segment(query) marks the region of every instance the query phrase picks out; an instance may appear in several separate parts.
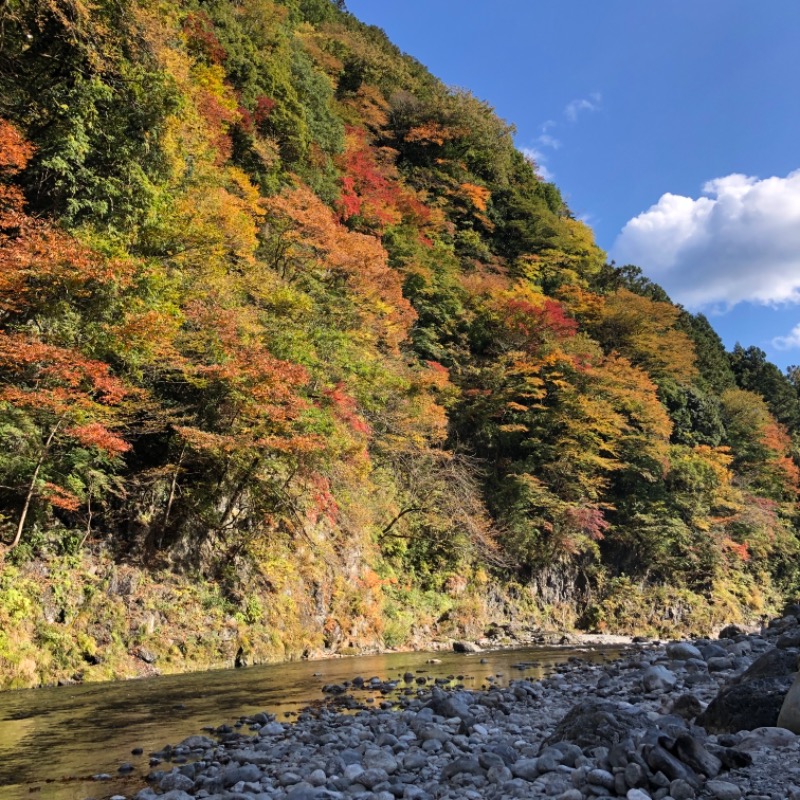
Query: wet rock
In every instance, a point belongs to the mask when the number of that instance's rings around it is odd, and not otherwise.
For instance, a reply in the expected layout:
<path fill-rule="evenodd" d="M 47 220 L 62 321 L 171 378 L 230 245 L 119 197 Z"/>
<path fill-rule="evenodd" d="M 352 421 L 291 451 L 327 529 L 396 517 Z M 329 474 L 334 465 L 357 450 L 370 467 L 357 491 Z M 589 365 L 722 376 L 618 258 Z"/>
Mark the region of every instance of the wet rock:
<path fill-rule="evenodd" d="M 482 652 L 482 648 L 474 642 L 466 641 L 454 641 L 452 646 L 454 652 L 463 653 L 477 653 Z"/>
<path fill-rule="evenodd" d="M 200 750 L 214 747 L 216 743 L 208 737 L 199 735 L 193 735 L 183 740 L 178 746 L 179 747 L 187 748 L 189 750 Z"/>

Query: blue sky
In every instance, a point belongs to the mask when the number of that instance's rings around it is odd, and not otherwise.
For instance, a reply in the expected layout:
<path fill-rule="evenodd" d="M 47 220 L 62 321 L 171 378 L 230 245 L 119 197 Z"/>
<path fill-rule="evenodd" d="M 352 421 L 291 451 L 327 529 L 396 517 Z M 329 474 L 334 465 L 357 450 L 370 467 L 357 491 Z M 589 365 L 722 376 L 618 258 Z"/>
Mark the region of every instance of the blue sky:
<path fill-rule="evenodd" d="M 800 363 L 800 171 L 800 122 L 800 3 L 795 0 L 672 0 L 668 3 L 621 0 L 347 0 L 348 9 L 365 22 L 382 27 L 397 46 L 419 60 L 447 84 L 469 89 L 517 127 L 517 145 L 533 154 L 544 173 L 559 186 L 574 214 L 593 226 L 598 242 L 619 263 L 635 262 L 685 307 L 705 312 L 729 348 L 738 342 L 760 346 L 779 367 Z"/>

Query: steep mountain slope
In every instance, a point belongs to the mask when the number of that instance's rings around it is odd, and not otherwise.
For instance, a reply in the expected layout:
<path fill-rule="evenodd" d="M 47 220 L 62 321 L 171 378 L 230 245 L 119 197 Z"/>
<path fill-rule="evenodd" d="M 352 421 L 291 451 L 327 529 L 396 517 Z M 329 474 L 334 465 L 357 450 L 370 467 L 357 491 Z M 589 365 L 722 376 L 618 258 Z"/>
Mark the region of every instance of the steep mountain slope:
<path fill-rule="evenodd" d="M 12 0 L 0 12 L 0 502 L 5 543 L 0 563 L 0 650 L 7 684 L 23 685 L 79 673 L 90 678 L 135 671 L 154 657 L 162 669 L 353 648 L 423 639 L 436 631 L 461 635 L 504 617 L 625 631 L 705 626 L 758 613 L 797 589 L 797 387 L 754 348 L 727 353 L 704 317 L 687 314 L 635 268 L 610 266 L 586 226 L 573 218 L 558 192 L 513 145 L 512 129 L 470 93 L 445 87 L 415 61 L 329 0 Z"/>

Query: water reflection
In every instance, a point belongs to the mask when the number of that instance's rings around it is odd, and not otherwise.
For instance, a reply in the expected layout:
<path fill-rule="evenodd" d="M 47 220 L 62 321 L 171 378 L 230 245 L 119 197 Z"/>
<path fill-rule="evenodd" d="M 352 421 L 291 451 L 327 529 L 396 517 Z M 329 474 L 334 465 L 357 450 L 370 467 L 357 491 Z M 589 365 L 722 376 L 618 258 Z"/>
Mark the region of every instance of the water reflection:
<path fill-rule="evenodd" d="M 406 686 L 401 677 L 407 672 L 435 677 L 462 676 L 464 685 L 474 689 L 492 682 L 501 686 L 521 677 L 543 678 L 572 656 L 594 661 L 617 657 L 620 648 L 575 649 L 541 647 L 470 654 L 440 653 L 400 653 L 252 667 L 244 670 L 224 670 L 134 681 L 0 693 L 0 800 L 18 800 L 22 797 L 41 797 L 50 800 L 97 800 L 116 794 L 132 796 L 142 785 L 149 768 L 147 754 L 207 728 L 264 710 L 282 719 L 290 719 L 303 707 L 322 698 L 322 685 L 343 682 L 359 675 L 366 679 L 400 680 L 399 690 Z M 125 778 L 116 771 L 124 761 L 133 764 L 134 772 Z M 112 780 L 99 782 L 90 779 L 97 773 L 110 773 Z M 355 695 L 363 700 L 371 693 L 359 690 Z M 142 755 L 131 755 L 132 748 L 142 748 Z M 375 702 L 385 699 L 373 691 Z"/>

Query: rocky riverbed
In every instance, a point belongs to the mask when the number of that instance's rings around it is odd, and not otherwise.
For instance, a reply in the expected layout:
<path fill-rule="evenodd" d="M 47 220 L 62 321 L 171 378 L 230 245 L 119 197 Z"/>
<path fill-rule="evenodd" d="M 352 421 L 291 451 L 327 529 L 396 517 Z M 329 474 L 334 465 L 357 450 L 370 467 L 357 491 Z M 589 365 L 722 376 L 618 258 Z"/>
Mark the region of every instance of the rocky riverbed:
<path fill-rule="evenodd" d="M 410 800 L 537 798 L 582 800 L 625 797 L 629 800 L 739 800 L 800 800 L 800 737 L 776 724 L 783 699 L 792 682 L 800 649 L 800 607 L 793 607 L 757 634 L 729 626 L 714 640 L 638 644 L 620 660 L 599 666 L 575 658 L 557 673 L 539 682 L 524 678 L 528 663 L 516 664 L 520 677 L 502 688 L 487 674 L 487 689 L 477 690 L 418 674 L 407 673 L 396 681 L 355 676 L 350 682 L 327 687 L 328 702 L 304 711 L 294 723 L 283 723 L 265 713 L 246 718 L 235 728 L 224 726 L 152 755 L 150 785 L 135 795 L 136 800 Z M 380 700 L 371 706 L 364 698 L 377 690 Z"/>

